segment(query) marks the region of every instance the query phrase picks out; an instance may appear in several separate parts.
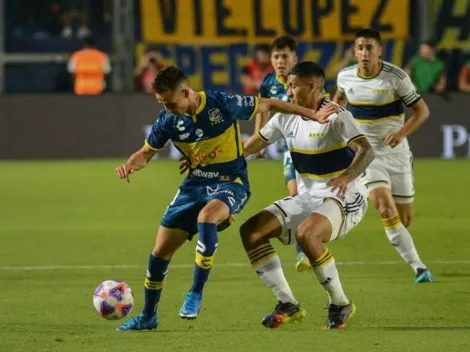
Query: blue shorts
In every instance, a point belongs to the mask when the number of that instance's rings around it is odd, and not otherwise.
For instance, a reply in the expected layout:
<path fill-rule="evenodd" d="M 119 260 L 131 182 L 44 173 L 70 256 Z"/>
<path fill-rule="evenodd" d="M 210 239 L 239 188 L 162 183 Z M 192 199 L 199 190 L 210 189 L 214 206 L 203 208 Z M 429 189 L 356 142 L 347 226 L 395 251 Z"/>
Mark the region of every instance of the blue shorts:
<path fill-rule="evenodd" d="M 228 227 L 233 220 L 232 216 L 238 214 L 244 207 L 250 198 L 251 194 L 247 186 L 236 182 L 222 182 L 200 185 L 181 185 L 174 199 L 170 204 L 165 213 L 161 222 L 161 225 L 168 228 L 178 228 L 188 232 L 190 240 L 197 232 L 197 220 L 199 213 L 206 204 L 213 199 L 217 199 L 223 202 L 229 207 L 231 217 L 218 226 L 218 231 L 222 231 Z"/>
<path fill-rule="evenodd" d="M 295 170 L 289 150 L 286 142 L 284 142 L 283 151 L 283 162 L 284 178 L 286 185 L 289 181 L 296 180 L 296 175 Z"/>

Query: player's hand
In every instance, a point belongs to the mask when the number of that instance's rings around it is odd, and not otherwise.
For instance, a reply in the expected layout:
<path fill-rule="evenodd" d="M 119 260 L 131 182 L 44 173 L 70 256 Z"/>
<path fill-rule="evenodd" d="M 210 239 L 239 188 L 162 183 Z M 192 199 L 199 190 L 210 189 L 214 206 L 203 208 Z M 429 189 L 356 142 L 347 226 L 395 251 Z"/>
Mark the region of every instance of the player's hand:
<path fill-rule="evenodd" d="M 320 108 L 320 110 L 316 111 L 313 115 L 313 120 L 314 120 L 322 124 L 326 124 L 329 120 L 329 116 L 334 113 L 336 113 L 339 109 L 340 108 L 336 105 L 330 103 Z"/>
<path fill-rule="evenodd" d="M 349 183 L 350 183 L 349 177 L 347 175 L 343 174 L 338 176 L 331 179 L 327 182 L 327 186 L 332 187 L 333 192 L 337 191 L 337 195 L 341 197 L 344 197 Z"/>
<path fill-rule="evenodd" d="M 115 171 L 116 175 L 120 177 L 120 179 L 126 179 L 128 183 L 130 183 L 129 176 L 135 172 L 136 171 L 131 165 L 127 164 L 122 164 L 122 165 L 115 169 Z"/>
<path fill-rule="evenodd" d="M 180 164 L 179 166 L 180 174 L 184 174 L 186 172 L 190 173 L 191 166 L 188 160 L 183 156 L 179 158 Z"/>
<path fill-rule="evenodd" d="M 386 145 L 390 145 L 393 149 L 394 148 L 404 140 L 405 136 L 402 132 L 398 131 L 398 132 L 388 134 L 387 136 L 381 138 L 384 140 L 384 144 Z"/>

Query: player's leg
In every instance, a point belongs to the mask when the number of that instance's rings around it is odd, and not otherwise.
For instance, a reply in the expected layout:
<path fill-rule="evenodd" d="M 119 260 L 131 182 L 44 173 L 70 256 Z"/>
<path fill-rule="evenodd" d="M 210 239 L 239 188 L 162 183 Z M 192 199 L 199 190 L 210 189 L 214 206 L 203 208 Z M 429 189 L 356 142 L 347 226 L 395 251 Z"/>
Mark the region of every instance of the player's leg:
<path fill-rule="evenodd" d="M 409 228 L 412 222 L 414 214 L 414 202 L 407 203 L 403 204 L 398 200 L 398 202 L 397 203 L 397 198 L 393 197 L 395 198 L 395 204 L 397 208 L 402 224 L 407 228 Z"/>
<path fill-rule="evenodd" d="M 226 228 L 231 220 L 231 216 L 241 211 L 249 198 L 250 194 L 247 188 L 240 184 L 230 183 L 225 184 L 220 184 L 207 191 L 207 203 L 198 214 L 197 221 L 197 229 L 199 233 L 199 237 L 196 249 L 195 267 L 192 286 L 188 292 L 187 297 L 180 311 L 180 317 L 187 319 L 194 319 L 198 316 L 201 306 L 202 296 L 204 287 L 209 277 L 210 272 L 213 265 L 218 243 L 218 232 Z"/>
<path fill-rule="evenodd" d="M 288 191 L 289 196 L 293 196 L 297 193 L 298 189 L 297 188 L 296 173 L 289 150 L 286 143 L 283 150 L 283 164 L 284 178 Z M 295 247 L 296 247 L 297 258 L 296 261 L 296 269 L 299 273 L 310 269 L 310 264 L 308 259 L 302 251 L 299 245 L 296 243 Z"/>
<path fill-rule="evenodd" d="M 404 261 L 410 265 L 416 274 L 418 273 L 418 269 L 426 269 L 426 267 L 419 257 L 410 233 L 402 223 L 395 203 L 391 191 L 388 187 L 379 187 L 369 191 L 369 198 L 377 210 L 381 218 L 387 237 Z"/>
<path fill-rule="evenodd" d="M 411 224 L 414 207 L 414 182 L 411 167 L 409 167 L 409 172 L 392 172 L 398 170 L 392 170 L 391 174 L 392 194 L 394 202 L 402 224 L 404 228 L 403 232 L 408 234 L 410 236 L 406 236 L 401 241 L 405 247 L 404 252 L 408 260 L 407 261 L 412 267 L 415 273 L 415 282 L 418 283 L 433 282 L 433 276 L 426 266 L 421 260 L 408 229 L 409 225 Z M 406 258 L 402 255 L 404 259 Z"/>
<path fill-rule="evenodd" d="M 308 210 L 303 205 L 298 195 L 294 199 L 290 197 L 277 202 L 248 219 L 240 228 L 240 232 L 243 245 L 253 268 L 265 285 L 271 289 L 278 302 L 273 312 L 264 318 L 263 325 L 269 328 L 276 328 L 291 322 L 299 321 L 305 317 L 306 313 L 299 305 L 284 275 L 279 257 L 269 241 L 275 237 L 285 244 L 291 244 L 295 242 L 295 230 L 297 226 L 308 214 Z"/>
<path fill-rule="evenodd" d="M 144 283 L 145 293 L 145 301 L 143 310 L 141 315 L 132 318 L 117 328 L 117 330 L 149 330 L 154 329 L 158 326 L 159 322 L 157 314 L 157 307 L 165 282 L 165 278 L 168 272 L 168 266 L 172 257 L 177 250 L 188 238 L 189 233 L 181 229 L 160 226 L 157 235 L 155 245 L 149 257 L 146 278 Z"/>
<path fill-rule="evenodd" d="M 314 272 L 319 282 L 324 288 L 328 295 L 329 301 L 329 311 L 327 321 L 323 329 L 340 329 L 344 328 L 347 322 L 355 314 L 355 306 L 348 298 L 343 289 L 333 255 L 324 244 L 346 234 L 362 220 L 367 210 L 367 203 L 365 197 L 358 192 L 353 195 L 347 195 L 344 206 L 338 200 L 329 198 L 327 199 L 314 209 L 313 213 L 306 218 L 298 227 L 296 238 L 301 247 L 309 259 Z M 345 209 L 348 209 L 347 216 Z"/>

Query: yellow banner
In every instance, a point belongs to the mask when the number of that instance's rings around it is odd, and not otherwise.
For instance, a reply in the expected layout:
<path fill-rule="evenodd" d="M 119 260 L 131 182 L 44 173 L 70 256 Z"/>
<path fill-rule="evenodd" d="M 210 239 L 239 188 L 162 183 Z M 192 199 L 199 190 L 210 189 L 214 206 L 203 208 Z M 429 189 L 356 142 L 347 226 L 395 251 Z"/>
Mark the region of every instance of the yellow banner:
<path fill-rule="evenodd" d="M 409 0 L 141 0 L 141 12 L 143 41 L 148 43 L 211 44 L 226 44 L 246 42 L 268 42 L 278 35 L 289 34 L 300 40 L 319 41 L 351 39 L 355 32 L 363 28 L 370 27 L 380 31 L 384 39 L 405 39 L 409 32 Z"/>

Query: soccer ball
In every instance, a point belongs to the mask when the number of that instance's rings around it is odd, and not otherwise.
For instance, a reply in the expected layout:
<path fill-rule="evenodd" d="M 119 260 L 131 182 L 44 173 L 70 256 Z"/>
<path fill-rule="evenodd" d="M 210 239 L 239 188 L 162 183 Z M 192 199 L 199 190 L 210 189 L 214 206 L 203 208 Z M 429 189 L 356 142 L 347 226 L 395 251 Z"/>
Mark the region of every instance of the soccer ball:
<path fill-rule="evenodd" d="M 134 299 L 132 289 L 125 283 L 118 280 L 109 280 L 101 283 L 95 290 L 93 296 L 93 303 L 95 308 L 102 317 L 109 320 L 117 320 L 129 315 L 133 308 L 134 304 Z"/>

